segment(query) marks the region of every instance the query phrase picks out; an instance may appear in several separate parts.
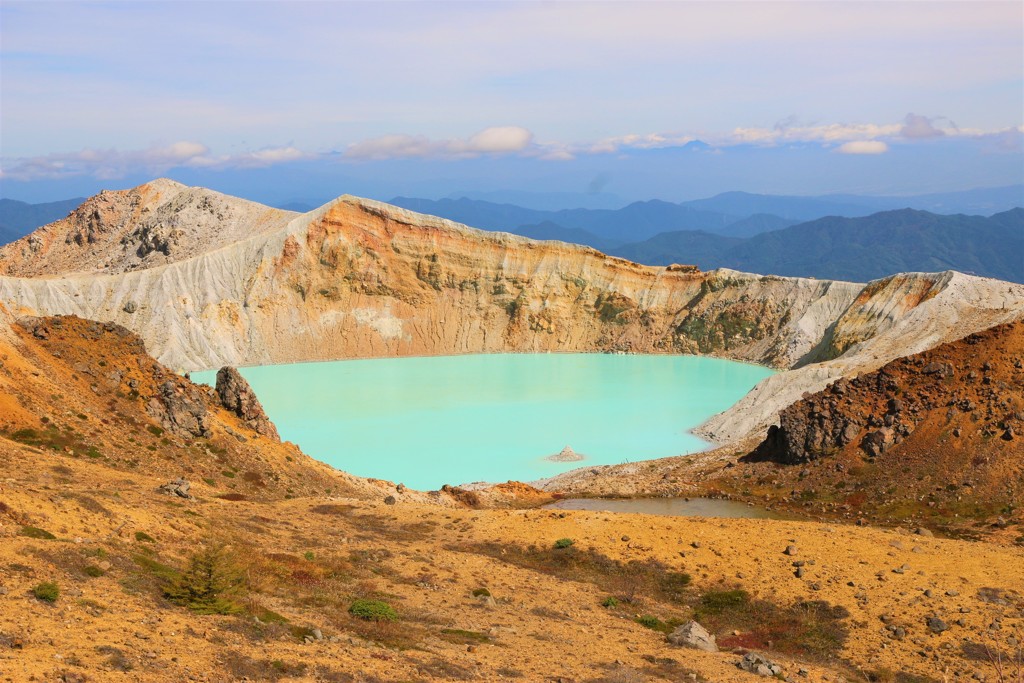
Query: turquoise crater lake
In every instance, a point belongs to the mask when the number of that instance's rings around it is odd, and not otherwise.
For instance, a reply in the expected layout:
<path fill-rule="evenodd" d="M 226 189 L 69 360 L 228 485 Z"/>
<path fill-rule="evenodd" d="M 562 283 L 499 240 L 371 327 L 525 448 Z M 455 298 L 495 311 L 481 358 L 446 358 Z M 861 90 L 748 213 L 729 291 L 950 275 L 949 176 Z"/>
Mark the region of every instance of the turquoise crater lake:
<path fill-rule="evenodd" d="M 417 489 L 436 489 L 445 483 L 531 481 L 588 465 L 613 464 L 684 454 L 704 449 L 708 444 L 687 431 L 730 406 L 773 371 L 764 367 L 707 357 L 658 355 L 560 354 L 489 354 L 477 355 L 354 360 L 240 368 L 284 439 L 295 442 L 308 454 L 339 469 L 361 476 L 389 479 Z M 585 459 L 571 462 L 555 462 L 545 459 L 568 446 Z M 214 384 L 214 371 L 192 373 L 195 381 Z"/>

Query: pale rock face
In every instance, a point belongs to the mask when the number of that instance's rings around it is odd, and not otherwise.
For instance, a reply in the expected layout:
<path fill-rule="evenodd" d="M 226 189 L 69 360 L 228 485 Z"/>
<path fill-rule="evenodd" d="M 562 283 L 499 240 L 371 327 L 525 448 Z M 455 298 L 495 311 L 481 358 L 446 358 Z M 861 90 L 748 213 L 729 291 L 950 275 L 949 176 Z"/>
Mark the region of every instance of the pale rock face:
<path fill-rule="evenodd" d="M 714 653 L 719 651 L 716 641 L 716 637 L 696 622 L 692 620 L 678 627 L 667 636 L 667 640 L 672 644 Z"/>
<path fill-rule="evenodd" d="M 157 181 L 133 190 L 96 196 L 70 217 L 0 250 L 0 302 L 16 314 L 69 314 L 122 324 L 142 336 L 150 353 L 170 367 L 181 370 L 346 358 L 493 352 L 588 351 L 707 354 L 790 369 L 767 379 L 732 409 L 710 420 L 700 433 L 711 440 L 729 441 L 771 424 L 781 408 L 839 376 L 874 370 L 888 361 L 1024 315 L 1024 286 L 952 273 L 900 275 L 865 284 L 745 274 L 724 269 L 708 273 L 638 265 L 585 247 L 478 230 L 377 202 L 344 196 L 306 215 L 289 214 L 201 189 Z M 91 234 L 89 205 L 99 210 L 100 222 Z M 33 236 L 44 246 L 32 251 Z"/>

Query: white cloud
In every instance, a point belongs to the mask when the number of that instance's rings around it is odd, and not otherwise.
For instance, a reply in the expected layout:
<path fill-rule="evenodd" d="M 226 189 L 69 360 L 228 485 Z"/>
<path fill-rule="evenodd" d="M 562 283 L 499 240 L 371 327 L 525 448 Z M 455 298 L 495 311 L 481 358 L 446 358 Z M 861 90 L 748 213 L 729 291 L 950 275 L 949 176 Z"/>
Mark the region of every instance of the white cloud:
<path fill-rule="evenodd" d="M 432 140 L 424 136 L 398 135 L 386 135 L 352 144 L 343 152 L 346 158 L 358 160 L 381 160 L 401 158 L 469 158 L 487 154 L 505 154 L 525 152 L 533 143 L 533 133 L 526 129 L 516 126 L 489 127 L 465 139 L 459 138 Z"/>
<path fill-rule="evenodd" d="M 632 150 L 679 148 L 698 141 L 710 153 L 720 153 L 732 147 L 751 146 L 770 147 L 791 144 L 816 144 L 843 154 L 882 155 L 893 145 L 907 145 L 920 138 L 973 139 L 995 152 L 1020 150 L 1024 136 L 1024 126 L 992 131 L 936 124 L 942 118 L 908 114 L 902 123 L 883 124 L 869 123 L 799 124 L 793 116 L 771 127 L 741 127 L 724 133 L 635 133 L 589 141 L 571 142 L 536 140 L 532 131 L 520 126 L 489 127 L 465 138 L 431 139 L 425 136 L 385 135 L 350 144 L 337 158 L 353 161 L 377 161 L 408 158 L 437 159 L 469 159 L 486 155 L 527 157 L 548 161 L 569 161 L 585 155 L 622 154 Z M 141 172 L 157 175 L 174 168 L 199 168 L 220 170 L 259 168 L 325 156 L 290 145 L 217 155 L 204 144 L 193 141 L 180 141 L 139 150 L 93 149 L 0 160 L 0 178 L 21 181 L 84 176 L 110 180 Z"/>
<path fill-rule="evenodd" d="M 487 153 L 503 153 L 520 151 L 524 149 L 532 142 L 533 134 L 525 128 L 513 126 L 488 128 L 472 136 L 468 142 L 468 148 L 474 152 Z"/>
<path fill-rule="evenodd" d="M 648 134 L 630 134 L 604 139 L 584 146 L 580 149 L 589 153 L 612 153 L 628 149 L 655 149 L 669 147 L 680 147 L 698 138 L 690 135 L 671 133 L 650 133 Z"/>
<path fill-rule="evenodd" d="M 844 154 L 865 155 L 875 155 L 882 154 L 888 151 L 889 147 L 885 142 L 877 140 L 859 140 L 845 143 L 838 147 L 837 151 Z"/>

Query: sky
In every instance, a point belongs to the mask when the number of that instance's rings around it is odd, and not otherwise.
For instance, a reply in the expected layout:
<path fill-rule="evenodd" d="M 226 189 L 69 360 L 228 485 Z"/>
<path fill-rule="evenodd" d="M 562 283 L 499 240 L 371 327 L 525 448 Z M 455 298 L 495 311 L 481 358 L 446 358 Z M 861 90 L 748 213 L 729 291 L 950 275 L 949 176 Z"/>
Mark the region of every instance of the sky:
<path fill-rule="evenodd" d="M 1024 2 L 843 1 L 669 2 L 66 2 L 1 0 L 0 5 L 0 196 L 43 202 L 132 185 L 161 175 L 268 202 L 323 201 L 346 192 L 385 199 L 397 195 L 439 197 L 468 192 L 562 193 L 584 203 L 588 195 L 681 201 L 731 190 L 783 194 L 914 194 L 1024 183 Z"/>

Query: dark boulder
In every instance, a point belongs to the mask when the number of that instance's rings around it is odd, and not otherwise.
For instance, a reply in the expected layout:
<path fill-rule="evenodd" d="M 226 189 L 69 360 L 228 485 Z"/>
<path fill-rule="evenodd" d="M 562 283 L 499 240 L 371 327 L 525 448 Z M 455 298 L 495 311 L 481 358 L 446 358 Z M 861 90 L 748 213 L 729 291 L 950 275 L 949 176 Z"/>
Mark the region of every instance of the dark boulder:
<path fill-rule="evenodd" d="M 251 428 L 258 433 L 274 440 L 280 440 L 277 430 L 266 414 L 250 385 L 235 368 L 226 366 L 219 370 L 216 377 L 216 393 L 222 405 L 227 409 L 239 417 Z"/>

